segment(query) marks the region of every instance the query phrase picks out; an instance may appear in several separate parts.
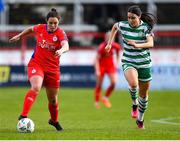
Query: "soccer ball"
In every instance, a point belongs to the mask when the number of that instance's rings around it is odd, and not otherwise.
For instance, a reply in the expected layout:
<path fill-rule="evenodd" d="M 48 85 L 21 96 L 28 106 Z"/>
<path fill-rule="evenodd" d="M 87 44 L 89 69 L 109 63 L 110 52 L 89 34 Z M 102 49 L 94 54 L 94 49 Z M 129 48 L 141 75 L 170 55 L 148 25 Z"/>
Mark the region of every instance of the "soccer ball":
<path fill-rule="evenodd" d="M 34 131 L 34 127 L 35 127 L 34 123 L 31 119 L 27 118 L 22 118 L 22 119 L 18 121 L 17 128 L 18 131 L 21 132 L 25 132 L 23 133 L 29 132 L 29 133 Z"/>

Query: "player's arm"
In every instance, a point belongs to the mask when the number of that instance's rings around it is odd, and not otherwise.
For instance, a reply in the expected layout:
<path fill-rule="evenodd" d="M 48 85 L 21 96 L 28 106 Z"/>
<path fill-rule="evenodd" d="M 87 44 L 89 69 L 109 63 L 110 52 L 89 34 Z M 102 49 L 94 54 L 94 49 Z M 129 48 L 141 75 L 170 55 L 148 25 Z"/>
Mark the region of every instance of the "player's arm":
<path fill-rule="evenodd" d="M 116 59 L 115 57 L 116 61 L 115 59 L 115 65 L 117 69 L 119 68 L 120 56 L 120 46 L 118 45 L 116 45 L 116 50 L 115 51 Z"/>
<path fill-rule="evenodd" d="M 63 40 L 62 42 L 61 40 L 61 48 L 55 52 L 55 56 L 60 57 L 61 55 L 69 50 L 69 44 L 67 40 Z"/>
<path fill-rule="evenodd" d="M 33 29 L 33 27 L 30 27 L 24 30 L 20 33 L 10 39 L 9 42 L 15 42 L 19 40 L 23 37 L 33 32 L 34 32 Z"/>
<path fill-rule="evenodd" d="M 94 64 L 95 69 L 95 73 L 97 76 L 100 75 L 100 71 L 99 60 L 99 54 L 97 54 L 95 58 L 95 64 L 94 62 L 95 66 Z"/>
<path fill-rule="evenodd" d="M 116 60 L 117 66 L 119 64 L 120 60 L 120 52 L 119 49 L 116 53 Z"/>
<path fill-rule="evenodd" d="M 129 44 L 135 47 L 136 48 L 151 48 L 155 45 L 154 44 L 153 36 L 148 36 L 146 42 L 144 43 L 136 43 L 135 41 L 129 40 L 128 43 Z"/>
<path fill-rule="evenodd" d="M 118 30 L 118 23 L 117 23 L 115 24 L 114 24 L 111 30 L 110 36 L 108 42 L 108 43 L 105 48 L 108 52 L 111 48 L 112 42 L 113 42 L 115 37 Z"/>

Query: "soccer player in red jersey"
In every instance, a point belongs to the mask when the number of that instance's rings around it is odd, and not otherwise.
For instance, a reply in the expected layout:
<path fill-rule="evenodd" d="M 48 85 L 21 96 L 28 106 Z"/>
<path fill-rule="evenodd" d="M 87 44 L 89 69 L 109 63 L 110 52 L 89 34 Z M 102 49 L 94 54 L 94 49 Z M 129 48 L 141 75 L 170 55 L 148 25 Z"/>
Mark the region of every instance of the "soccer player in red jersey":
<path fill-rule="evenodd" d="M 105 93 L 105 95 L 102 99 L 103 104 L 108 108 L 112 107 L 111 106 L 111 102 L 110 104 L 109 98 L 111 94 L 114 89 L 117 82 L 117 68 L 119 60 L 120 45 L 118 43 L 114 42 L 113 42 L 111 50 L 108 53 L 105 49 L 108 40 L 107 40 L 110 34 L 110 32 L 107 32 L 105 36 L 105 41 L 100 44 L 98 49 L 96 58 L 95 63 L 96 80 L 95 95 L 95 106 L 98 110 L 100 108 L 100 104 L 99 103 L 101 96 L 101 89 L 103 81 L 105 74 L 107 74 L 110 80 L 110 84 Z M 116 60 L 114 57 L 115 53 L 116 55 Z"/>
<path fill-rule="evenodd" d="M 57 100 L 58 95 L 60 79 L 60 70 L 59 66 L 60 62 L 60 56 L 64 53 L 69 50 L 69 46 L 67 37 L 65 33 L 62 29 L 58 27 L 60 18 L 56 9 L 52 8 L 50 12 L 47 14 L 46 19 L 47 24 L 39 24 L 32 27 L 30 27 L 26 29 L 17 35 L 10 39 L 10 42 L 15 42 L 19 40 L 26 35 L 31 34 L 29 33 L 34 33 L 37 41 L 36 43 L 36 47 L 32 56 L 28 64 L 28 78 L 30 82 L 31 86 L 30 90 L 27 93 L 24 100 L 24 103 L 22 111 L 19 117 L 19 120 L 27 117 L 30 110 L 37 96 L 38 95 L 43 84 L 45 85 L 48 101 L 48 106 L 50 114 L 49 124 L 55 127 L 57 131 L 62 131 L 63 129 L 58 121 L 58 112 L 59 108 L 58 103 L 58 98 Z"/>

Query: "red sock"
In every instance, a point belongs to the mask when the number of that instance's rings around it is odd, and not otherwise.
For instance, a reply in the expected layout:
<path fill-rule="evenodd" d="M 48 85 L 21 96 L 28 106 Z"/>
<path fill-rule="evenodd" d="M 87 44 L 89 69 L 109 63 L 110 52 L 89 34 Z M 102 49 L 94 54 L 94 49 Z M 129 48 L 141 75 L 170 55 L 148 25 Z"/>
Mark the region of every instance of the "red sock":
<path fill-rule="evenodd" d="M 100 98 L 100 94 L 101 88 L 100 87 L 96 87 L 95 92 L 95 101 L 98 102 L 99 102 Z"/>
<path fill-rule="evenodd" d="M 24 99 L 24 103 L 23 108 L 21 115 L 23 116 L 27 116 L 36 98 L 38 94 L 34 91 L 33 90 L 29 90 L 26 95 Z"/>
<path fill-rule="evenodd" d="M 51 118 L 52 121 L 54 122 L 58 122 L 58 115 L 59 107 L 57 102 L 55 105 L 49 103 L 48 106 Z"/>
<path fill-rule="evenodd" d="M 105 96 L 108 97 L 110 96 L 115 86 L 116 85 L 110 85 L 106 91 L 106 92 Z"/>

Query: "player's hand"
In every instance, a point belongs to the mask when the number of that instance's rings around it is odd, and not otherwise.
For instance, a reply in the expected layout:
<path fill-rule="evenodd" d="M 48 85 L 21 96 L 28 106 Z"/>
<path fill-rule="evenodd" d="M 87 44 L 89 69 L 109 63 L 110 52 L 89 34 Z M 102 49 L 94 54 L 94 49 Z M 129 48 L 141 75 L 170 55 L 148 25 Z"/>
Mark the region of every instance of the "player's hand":
<path fill-rule="evenodd" d="M 127 44 L 128 43 L 130 45 L 135 46 L 133 47 L 137 48 L 137 46 L 136 42 L 132 40 L 128 40 Z"/>
<path fill-rule="evenodd" d="M 105 48 L 106 51 L 109 52 L 111 48 L 111 44 L 107 44 Z"/>
<path fill-rule="evenodd" d="M 10 43 L 15 42 L 19 40 L 20 40 L 20 36 L 18 35 L 17 35 L 13 37 L 9 40 Z"/>
<path fill-rule="evenodd" d="M 55 54 L 56 57 L 60 57 L 63 53 L 61 49 L 60 49 L 56 51 Z"/>

